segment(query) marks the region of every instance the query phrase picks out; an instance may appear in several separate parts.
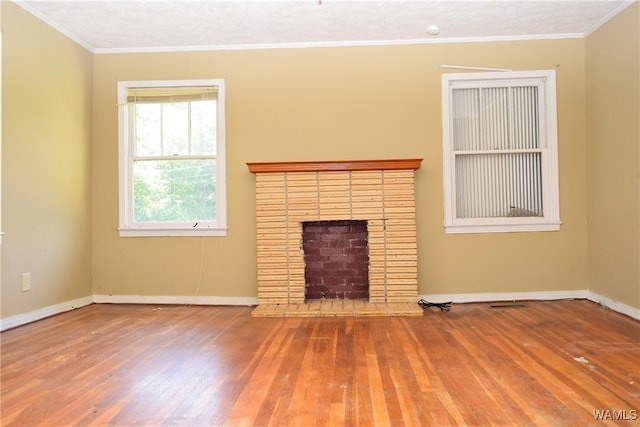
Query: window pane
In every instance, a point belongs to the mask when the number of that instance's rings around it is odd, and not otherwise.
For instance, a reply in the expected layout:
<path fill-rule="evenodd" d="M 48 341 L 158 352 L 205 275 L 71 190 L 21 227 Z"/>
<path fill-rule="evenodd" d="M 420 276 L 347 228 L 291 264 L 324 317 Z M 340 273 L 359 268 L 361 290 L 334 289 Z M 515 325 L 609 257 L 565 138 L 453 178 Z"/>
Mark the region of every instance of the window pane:
<path fill-rule="evenodd" d="M 512 148 L 519 149 L 532 149 L 540 147 L 539 128 L 538 97 L 538 88 L 535 86 L 528 86 L 524 87 L 516 87 L 512 88 L 513 98 L 513 114 L 514 118 L 513 123 L 513 141 Z"/>
<path fill-rule="evenodd" d="M 163 104 L 163 122 L 162 126 L 163 136 L 163 155 L 171 156 L 172 155 L 185 155 L 189 154 L 188 146 L 189 136 L 189 102 L 180 102 L 178 103 L 171 103 Z"/>
<path fill-rule="evenodd" d="M 484 88 L 481 93 L 481 122 L 482 136 L 480 146 L 474 149 L 491 150 L 510 149 L 510 133 L 509 88 L 504 87 Z"/>
<path fill-rule="evenodd" d="M 542 195 L 542 174 L 541 153 L 519 153 L 512 154 L 460 155 L 456 156 L 456 206 L 457 218 L 477 218 L 519 216 L 543 216 Z"/>
<path fill-rule="evenodd" d="M 134 221 L 139 222 L 185 222 L 216 221 L 216 184 L 215 177 L 216 167 L 215 160 L 207 159 L 203 160 L 174 160 L 152 161 L 134 161 Z"/>
<path fill-rule="evenodd" d="M 529 149 L 539 148 L 538 86 L 524 86 L 518 87 L 472 88 L 452 89 L 453 146 L 455 151 L 486 150 Z"/>
<path fill-rule="evenodd" d="M 480 96 L 480 90 L 475 88 L 470 89 L 453 89 L 452 94 L 453 146 L 455 151 L 466 150 L 474 150 L 480 148 L 480 106 L 479 102 Z"/>
<path fill-rule="evenodd" d="M 137 104 L 135 107 L 135 130 L 136 142 L 135 147 L 137 156 L 148 156 L 159 155 L 162 153 L 161 140 L 161 104 Z"/>
<path fill-rule="evenodd" d="M 198 155 L 216 155 L 216 142 L 217 138 L 216 127 L 216 119 L 217 115 L 216 106 L 216 101 L 208 100 L 206 101 L 196 101 L 191 103 L 191 154 Z"/>

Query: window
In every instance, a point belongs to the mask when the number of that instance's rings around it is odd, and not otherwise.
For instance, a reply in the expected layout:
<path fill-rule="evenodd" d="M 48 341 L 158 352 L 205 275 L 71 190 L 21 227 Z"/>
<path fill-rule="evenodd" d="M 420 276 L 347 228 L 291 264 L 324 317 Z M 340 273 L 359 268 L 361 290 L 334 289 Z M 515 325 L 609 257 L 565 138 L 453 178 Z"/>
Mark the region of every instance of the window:
<path fill-rule="evenodd" d="M 529 72 L 504 72 L 444 74 L 442 79 L 444 175 L 445 197 L 445 227 L 447 233 L 474 233 L 559 230 L 560 225 L 559 216 L 555 79 L 555 71 L 533 71 Z"/>
<path fill-rule="evenodd" d="M 191 80 L 186 81 L 127 81 L 118 83 L 119 113 L 120 219 L 119 230 L 121 236 L 226 236 L 225 142 L 224 121 L 224 80 Z"/>

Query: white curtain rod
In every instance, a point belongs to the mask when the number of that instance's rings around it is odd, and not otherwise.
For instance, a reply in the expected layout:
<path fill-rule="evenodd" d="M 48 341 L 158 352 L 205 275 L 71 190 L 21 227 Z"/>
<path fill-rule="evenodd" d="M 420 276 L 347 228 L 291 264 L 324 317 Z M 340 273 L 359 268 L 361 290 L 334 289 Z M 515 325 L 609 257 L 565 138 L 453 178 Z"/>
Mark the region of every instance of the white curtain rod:
<path fill-rule="evenodd" d="M 470 70 L 493 71 L 514 71 L 511 69 L 497 68 L 477 67 L 469 66 L 447 65 L 444 64 L 439 66 L 441 67 L 439 68 L 465 69 Z"/>

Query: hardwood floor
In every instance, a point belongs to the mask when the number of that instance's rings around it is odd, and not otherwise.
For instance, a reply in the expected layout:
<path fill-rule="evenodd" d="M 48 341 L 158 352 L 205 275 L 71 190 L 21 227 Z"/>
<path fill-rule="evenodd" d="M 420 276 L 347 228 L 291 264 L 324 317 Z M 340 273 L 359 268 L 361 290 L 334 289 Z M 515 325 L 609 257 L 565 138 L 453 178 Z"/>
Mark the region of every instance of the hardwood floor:
<path fill-rule="evenodd" d="M 3 426 L 323 426 L 436 426 L 459 425 L 541 426 L 640 425 L 640 322 L 585 300 L 523 302 L 524 306 L 492 307 L 488 303 L 454 304 L 449 312 L 427 309 L 422 317 L 252 318 L 251 307 L 121 305 L 92 305 L 1 333 L 1 409 Z"/>

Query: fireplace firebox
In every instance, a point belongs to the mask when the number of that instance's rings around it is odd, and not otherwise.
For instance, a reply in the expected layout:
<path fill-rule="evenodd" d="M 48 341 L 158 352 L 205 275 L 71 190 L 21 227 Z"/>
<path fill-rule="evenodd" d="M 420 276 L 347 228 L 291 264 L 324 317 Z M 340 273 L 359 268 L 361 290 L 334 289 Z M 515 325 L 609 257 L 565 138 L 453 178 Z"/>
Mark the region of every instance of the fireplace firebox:
<path fill-rule="evenodd" d="M 336 220 L 332 221 L 316 221 L 302 222 L 302 235 L 305 266 L 305 300 L 322 299 L 368 299 L 368 271 L 369 263 L 367 239 L 367 222 L 360 220 Z"/>

